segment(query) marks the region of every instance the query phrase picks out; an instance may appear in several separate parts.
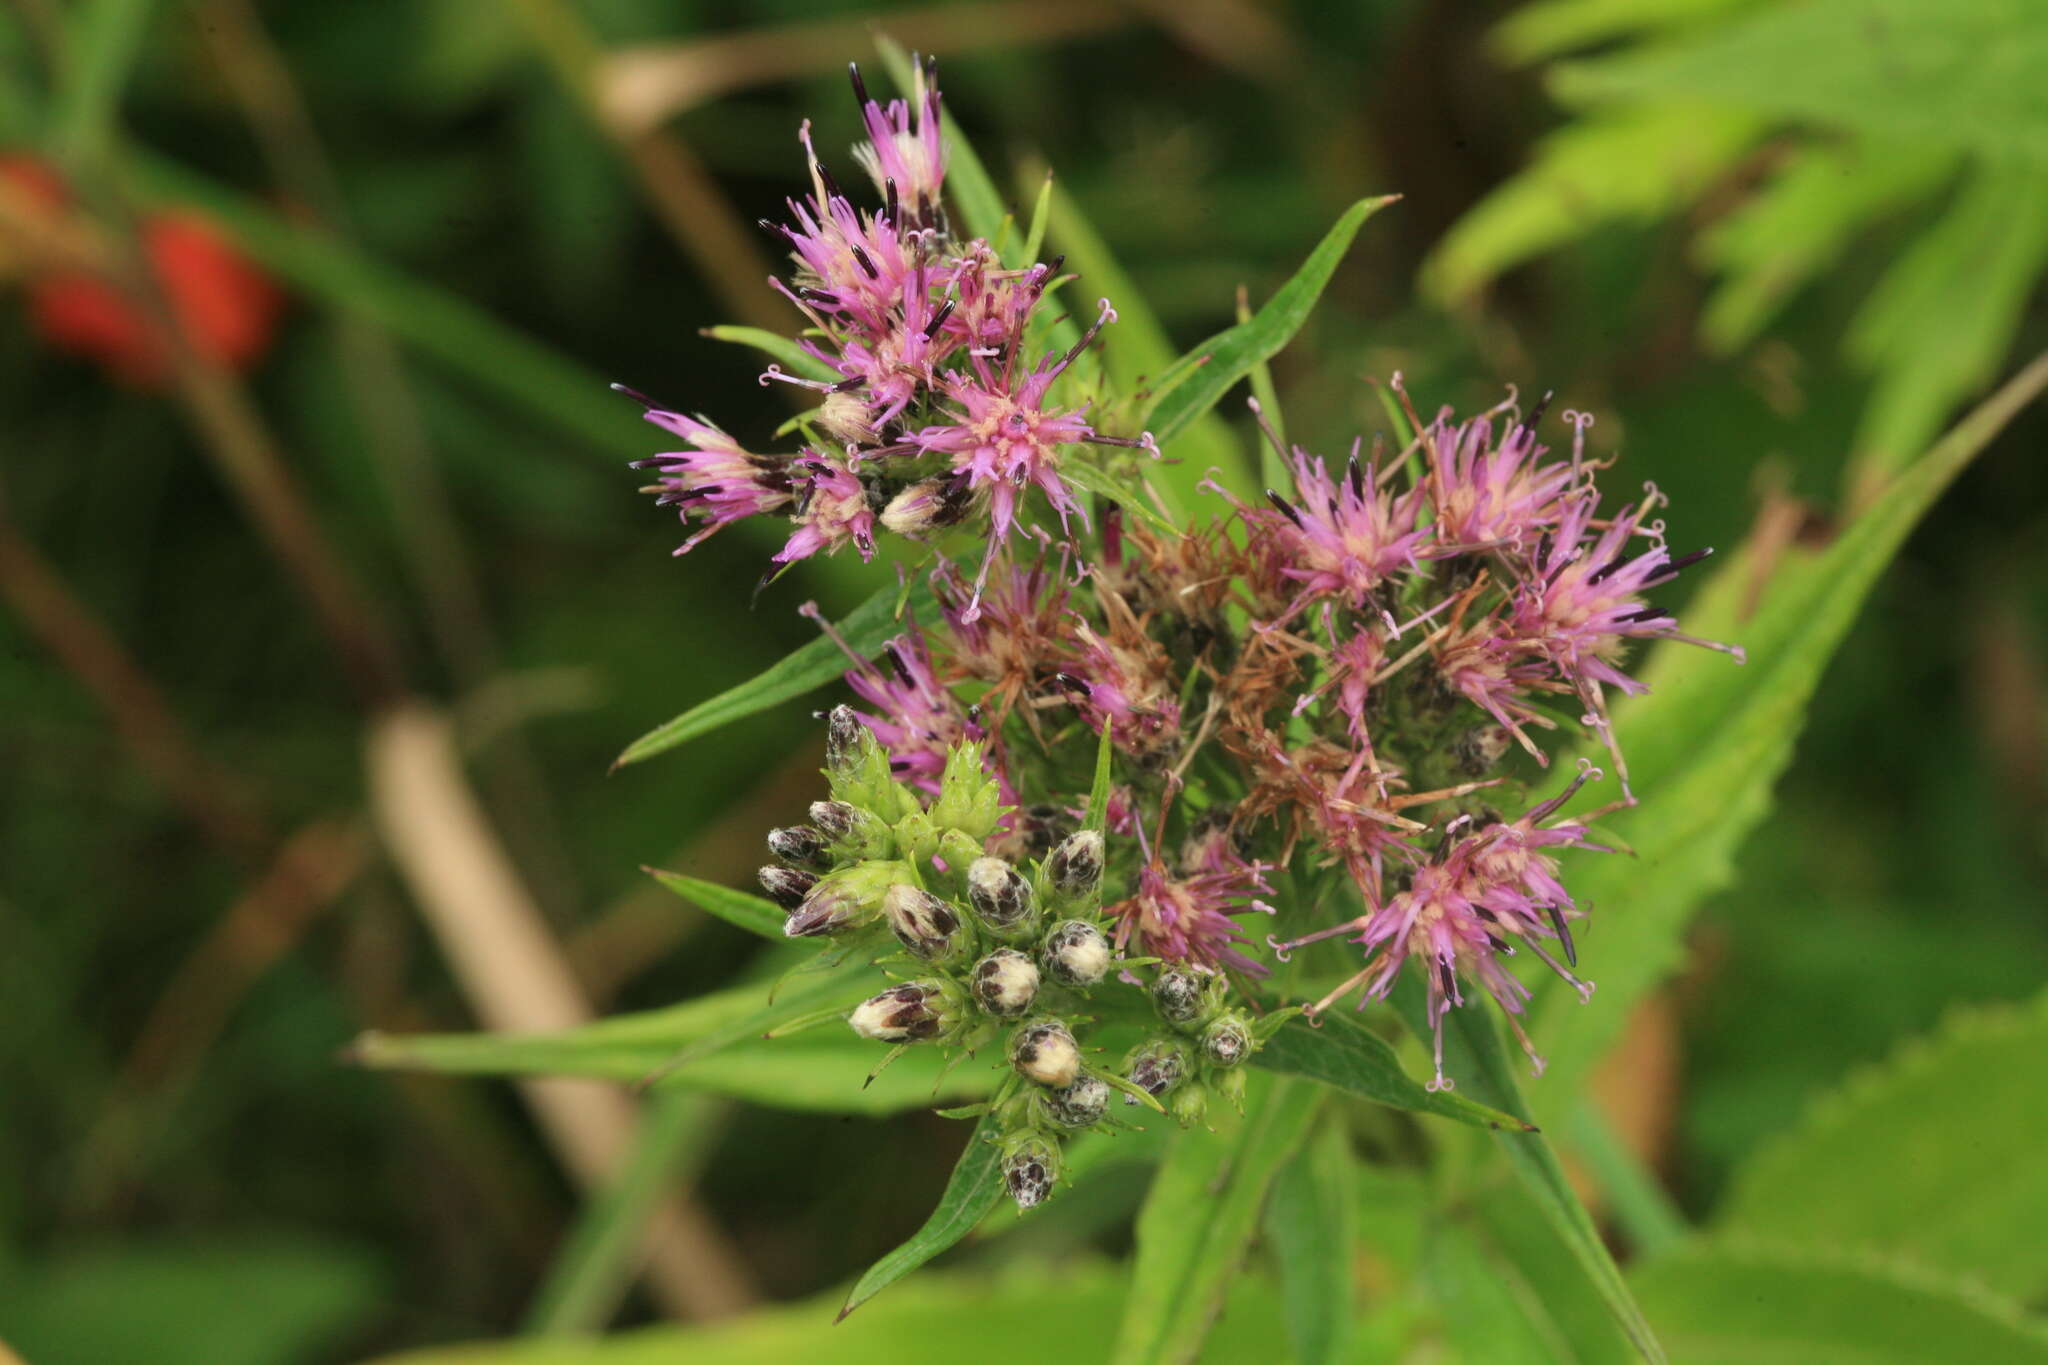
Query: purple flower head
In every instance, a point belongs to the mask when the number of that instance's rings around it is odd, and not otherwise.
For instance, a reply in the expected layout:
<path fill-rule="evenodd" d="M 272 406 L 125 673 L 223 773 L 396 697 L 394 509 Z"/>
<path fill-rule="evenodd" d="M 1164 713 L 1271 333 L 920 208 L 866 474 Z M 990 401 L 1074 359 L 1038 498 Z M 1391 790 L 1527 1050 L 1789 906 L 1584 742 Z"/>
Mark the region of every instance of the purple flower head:
<path fill-rule="evenodd" d="M 1576 423 L 1571 461 L 1543 463 L 1548 448 L 1535 442 L 1535 429 L 1549 400 L 1547 395 L 1526 418 L 1511 425 L 1496 446 L 1492 416 L 1486 414 L 1452 426 L 1448 407 L 1422 435 L 1429 461 L 1428 485 L 1438 542 L 1467 551 L 1495 548 L 1533 547 L 1544 530 L 1554 528 L 1572 493 L 1585 486 L 1586 467 L 1583 461 L 1584 424 Z"/>
<path fill-rule="evenodd" d="M 1273 908 L 1256 898 L 1272 890 L 1263 875 L 1270 865 L 1222 857 L 1213 868 L 1176 876 L 1155 858 L 1140 871 L 1136 894 L 1104 910 L 1115 923 L 1114 942 L 1126 950 L 1135 942 L 1142 952 L 1178 964 L 1195 964 L 1214 969 L 1226 969 L 1261 978 L 1270 970 L 1241 951 L 1238 946 L 1251 944 L 1233 917 L 1251 911 L 1271 914 Z"/>
<path fill-rule="evenodd" d="M 1423 488 L 1397 495 L 1383 487 L 1375 463 L 1361 463 L 1357 444 L 1341 473 L 1333 475 L 1323 460 L 1296 446 L 1289 457 L 1295 490 L 1294 501 L 1269 491 L 1274 510 L 1242 509 L 1251 534 L 1269 540 L 1281 564 L 1281 574 L 1299 585 L 1299 594 L 1289 614 L 1317 598 L 1332 598 L 1358 609 L 1373 605 L 1373 593 L 1393 575 L 1416 568 L 1430 543 L 1431 531 L 1420 524 Z"/>
<path fill-rule="evenodd" d="M 862 661 L 845 675 L 849 687 L 872 709 L 857 713 L 890 755 L 892 768 L 904 781 L 936 795 L 949 751 L 962 739 L 985 739 L 950 692 L 939 682 L 923 633 L 914 627 L 884 645 L 879 663 Z"/>
<path fill-rule="evenodd" d="M 991 718 L 991 727 L 999 729 L 1021 698 L 1033 692 L 1072 634 L 1064 560 L 1056 563 L 1043 556 L 1027 567 L 1006 554 L 995 561 L 975 598 L 973 585 L 962 582 L 949 566 L 935 581 L 941 601 L 951 662 L 964 673 L 989 685 L 980 703 Z M 1036 731 L 1036 713 L 1027 707 L 1024 718 Z"/>
<path fill-rule="evenodd" d="M 798 267 L 793 288 L 775 282 L 817 325 L 831 329 L 835 324 L 873 340 L 889 333 L 894 313 L 920 281 L 918 271 L 921 259 L 914 240 L 903 237 L 885 215 L 863 214 L 832 183 L 811 148 L 808 121 L 800 129 L 800 138 L 813 162 L 814 196 L 808 200 L 789 200 L 791 225 L 763 224 L 787 241 Z"/>
<path fill-rule="evenodd" d="M 791 470 L 798 481 L 794 515 L 799 527 L 771 560 L 781 566 L 823 551 L 831 555 L 849 541 L 854 544 L 865 561 L 874 555 L 873 531 L 876 515 L 867 491 L 857 476 L 843 464 L 823 454 L 807 451 L 791 462 Z"/>
<path fill-rule="evenodd" d="M 887 196 L 891 221 L 901 215 L 912 228 L 922 229 L 942 226 L 941 191 L 946 165 L 936 58 L 916 63 L 910 100 L 897 99 L 883 105 L 870 98 L 857 66 L 849 66 L 849 73 L 869 141 L 855 147 L 854 157 L 873 179 L 877 192 Z"/>
<path fill-rule="evenodd" d="M 1144 624 L 1118 596 L 1106 593 L 1101 599 L 1107 625 L 1100 633 L 1075 613 L 1070 629 L 1075 648 L 1056 679 L 1090 727 L 1099 734 L 1107 728 L 1116 747 L 1144 761 L 1162 761 L 1180 747 L 1181 711 L 1172 685 L 1169 662 L 1162 648 L 1147 635 Z"/>
<path fill-rule="evenodd" d="M 690 443 L 690 448 L 633 462 L 634 467 L 658 469 L 661 477 L 653 487 L 657 505 L 676 506 L 685 524 L 695 515 L 703 525 L 674 552 L 683 555 L 728 523 L 750 516 L 786 510 L 796 501 L 796 481 L 788 458 L 748 453 L 732 437 L 708 421 L 649 406 L 645 418 Z"/>

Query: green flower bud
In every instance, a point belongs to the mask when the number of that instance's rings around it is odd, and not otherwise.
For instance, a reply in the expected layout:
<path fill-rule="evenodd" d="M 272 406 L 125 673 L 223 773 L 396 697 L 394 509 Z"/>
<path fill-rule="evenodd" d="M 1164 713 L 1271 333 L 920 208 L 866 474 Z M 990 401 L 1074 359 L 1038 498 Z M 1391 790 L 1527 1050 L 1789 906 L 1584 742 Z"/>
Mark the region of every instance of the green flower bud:
<path fill-rule="evenodd" d="M 1204 1057 L 1215 1066 L 1227 1068 L 1234 1067 L 1244 1061 L 1254 1050 L 1251 1020 L 1240 1011 L 1230 1010 L 1219 1015 L 1204 1028 L 1200 1038 L 1200 1048 Z"/>
<path fill-rule="evenodd" d="M 952 872 L 961 878 L 963 886 L 967 870 L 985 854 L 981 843 L 960 830 L 947 828 L 939 831 L 938 855 Z"/>
<path fill-rule="evenodd" d="M 1170 1094 L 1180 1083 L 1188 1071 L 1189 1059 L 1186 1050 L 1179 1042 L 1169 1039 L 1154 1039 L 1139 1045 L 1126 1056 L 1122 1073 L 1132 1082 L 1156 1098 Z M 1125 1104 L 1133 1106 L 1138 1104 L 1137 1098 L 1126 1095 Z"/>
<path fill-rule="evenodd" d="M 1061 1152 L 1057 1143 L 1038 1132 L 1025 1130 L 1003 1141 L 1000 1168 L 1005 1187 L 1021 1211 L 1035 1206 L 1049 1197 L 1062 1170 Z"/>
<path fill-rule="evenodd" d="M 835 706 L 828 719 L 826 774 L 835 799 L 859 807 L 900 814 L 898 790 L 890 771 L 888 755 L 856 712 L 848 705 Z"/>
<path fill-rule="evenodd" d="M 874 860 L 852 864 L 819 878 L 787 920 L 784 931 L 791 938 L 830 935 L 871 923 L 881 914 L 883 899 L 891 885 L 911 879 L 909 868 L 898 861 Z"/>
<path fill-rule="evenodd" d="M 970 905 L 979 921 L 998 937 L 1015 940 L 1028 936 L 1035 929 L 1036 916 L 1035 898 L 1030 883 L 1009 864 L 999 858 L 981 857 L 968 867 L 966 878 Z"/>
<path fill-rule="evenodd" d="M 926 813 L 920 810 L 904 816 L 896 822 L 893 832 L 895 840 L 903 858 L 921 868 L 929 866 L 933 856 L 939 852 L 941 845 L 941 833 Z"/>
<path fill-rule="evenodd" d="M 927 1041 L 950 1035 L 965 1016 L 965 1007 L 954 984 L 941 979 L 907 982 L 884 991 L 856 1006 L 847 1019 L 850 1027 L 862 1038 L 891 1043 Z"/>
<path fill-rule="evenodd" d="M 863 859 L 887 857 L 894 851 L 894 839 L 887 822 L 869 810 L 843 801 L 814 801 L 809 812 L 813 824 L 830 840 L 834 851 L 850 858 Z"/>
<path fill-rule="evenodd" d="M 1066 838 L 1052 851 L 1045 864 L 1047 877 L 1054 891 L 1063 898 L 1074 899 L 1094 894 L 1099 886 L 1104 866 L 1105 846 L 1102 833 L 1085 829 Z"/>
<path fill-rule="evenodd" d="M 1243 1100 L 1247 1083 L 1247 1070 L 1241 1067 L 1214 1073 L 1209 1086 L 1215 1095 L 1227 1101 L 1239 1112 L 1243 1112 Z"/>
<path fill-rule="evenodd" d="M 996 1017 L 1011 1018 L 1021 1016 L 1031 1008 L 1039 989 L 1040 975 L 1037 966 L 1024 954 L 1013 949 L 1003 948 L 990 953 L 975 964 L 971 979 L 971 991 L 983 1010 Z"/>
<path fill-rule="evenodd" d="M 962 919 L 956 910 L 944 901 L 907 883 L 899 882 L 889 888 L 882 900 L 883 914 L 895 936 L 908 952 L 923 960 L 937 962 L 950 958 L 966 941 Z"/>
<path fill-rule="evenodd" d="M 1183 1127 L 1190 1127 L 1202 1121 L 1206 1114 L 1209 1102 L 1209 1088 L 1199 1083 L 1188 1083 L 1176 1089 L 1167 1103 L 1170 1115 Z"/>
<path fill-rule="evenodd" d="M 1041 1092 L 1045 1112 L 1056 1125 L 1071 1129 L 1085 1129 L 1101 1121 L 1107 1109 L 1110 1093 L 1110 1086 L 1099 1077 L 1084 1071 L 1069 1085 L 1060 1089 Z"/>
<path fill-rule="evenodd" d="M 942 777 L 939 795 L 930 808 L 930 815 L 936 826 L 957 828 L 979 843 L 987 839 L 1001 815 L 1000 787 L 984 770 L 984 747 L 974 741 L 961 741 L 949 752 Z"/>
<path fill-rule="evenodd" d="M 1056 1019 L 1044 1018 L 1029 1023 L 1013 1035 L 1010 1048 L 1010 1062 L 1020 1074 L 1040 1085 L 1056 1089 L 1071 1085 L 1080 1074 L 1081 1064 L 1078 1047 L 1066 1024 Z"/>
<path fill-rule="evenodd" d="M 1113 959 L 1111 945 L 1101 930 L 1093 924 L 1082 920 L 1069 920 L 1055 926 L 1047 935 L 1041 948 L 1041 959 L 1046 975 L 1061 985 L 1083 988 L 1098 984 L 1107 973 Z"/>

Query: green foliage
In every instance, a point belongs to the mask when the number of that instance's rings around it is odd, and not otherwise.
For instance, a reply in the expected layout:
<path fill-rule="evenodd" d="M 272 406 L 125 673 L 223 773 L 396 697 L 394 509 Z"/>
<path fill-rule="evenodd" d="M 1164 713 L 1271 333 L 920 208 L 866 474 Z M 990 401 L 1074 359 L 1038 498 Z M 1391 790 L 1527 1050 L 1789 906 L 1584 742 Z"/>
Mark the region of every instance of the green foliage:
<path fill-rule="evenodd" d="M 1437 1115 L 1481 1127 L 1525 1131 L 1532 1125 L 1514 1115 L 1473 1101 L 1454 1091 L 1431 1091 L 1404 1071 L 1391 1045 L 1348 1014 L 1328 1014 L 1313 1025 L 1300 1018 L 1287 1022 L 1253 1059 L 1253 1064 L 1275 1072 L 1301 1076 L 1383 1105 L 1414 1112 Z"/>
<path fill-rule="evenodd" d="M 1319 1089 L 1288 1078 L 1251 1085 L 1244 1118 L 1216 1133 L 1197 1127 L 1183 1131 L 1175 1140 L 1138 1218 L 1136 1260 L 1111 1361 L 1116 1365 L 1185 1365 L 1196 1360 L 1243 1260 L 1272 1184 L 1309 1132 L 1325 1098 Z"/>
<path fill-rule="evenodd" d="M 1691 1365 L 1753 1365 L 1760 1361 L 1852 1361 L 1874 1365 L 1949 1365 L 1957 1361 L 1996 1361 L 2019 1365 L 2048 1361 L 2048 1333 L 2012 1304 L 1978 1290 L 1898 1264 L 1828 1252 L 1784 1252 L 1762 1247 L 1708 1244 L 1657 1259 L 1635 1277 L 1636 1288 L 1669 1337 L 1677 1357 Z"/>
<path fill-rule="evenodd" d="M 1346 1358 L 1355 1307 L 1352 1279 L 1352 1258 L 1359 1232 L 1357 1161 L 1343 1126 L 1328 1117 L 1275 1179 L 1267 1209 L 1266 1236 L 1279 1274 L 1290 1339 L 1298 1365 L 1332 1365 Z"/>
<path fill-rule="evenodd" d="M 1796 1128 L 1770 1143 L 1744 1166 L 1715 1220 L 1725 1233 L 1785 1246 L 1865 1249 L 1977 1282 L 2018 1301 L 2034 1302 L 2048 1289 L 2048 1241 L 2039 1234 L 2048 1213 L 2048 1170 L 2038 1158 L 2039 1111 L 2048 1076 L 2048 995 L 2021 1007 L 1986 1008 L 1958 1014 L 1936 1036 L 1913 1043 L 1886 1064 L 1854 1076 L 1839 1092 L 1822 1098 Z"/>
<path fill-rule="evenodd" d="M 677 873 L 650 868 L 644 870 L 663 886 L 715 916 L 747 932 L 774 942 L 785 942 L 784 925 L 787 915 L 781 908 L 762 898 L 715 883 Z"/>
<path fill-rule="evenodd" d="M 1004 1200 L 1004 1191 L 998 1177 L 999 1153 L 994 1141 L 999 1125 L 994 1111 L 984 1115 L 970 1134 L 939 1203 L 915 1235 L 872 1265 L 853 1287 L 836 1315 L 840 1322 L 866 1301 L 961 1241 Z"/>

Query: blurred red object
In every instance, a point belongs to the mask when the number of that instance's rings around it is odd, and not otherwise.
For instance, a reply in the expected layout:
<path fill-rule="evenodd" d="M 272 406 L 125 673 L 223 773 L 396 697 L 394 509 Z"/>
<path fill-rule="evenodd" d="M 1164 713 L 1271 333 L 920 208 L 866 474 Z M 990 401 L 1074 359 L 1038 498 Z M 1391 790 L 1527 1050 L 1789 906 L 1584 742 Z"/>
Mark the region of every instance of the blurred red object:
<path fill-rule="evenodd" d="M 202 217 L 187 212 L 164 212 L 147 216 L 140 225 L 142 251 L 179 327 L 199 354 L 234 369 L 246 369 L 260 359 L 272 341 L 284 298 L 276 286 Z M 172 370 L 170 353 L 152 320 L 129 296 L 90 273 L 61 269 L 29 269 L 25 281 L 30 317 L 37 332 L 54 347 L 97 362 L 122 381 L 144 388 L 163 388 Z M 61 177 L 43 161 L 24 155 L 0 155 L 0 177 L 53 216 L 68 212 L 71 198 Z"/>

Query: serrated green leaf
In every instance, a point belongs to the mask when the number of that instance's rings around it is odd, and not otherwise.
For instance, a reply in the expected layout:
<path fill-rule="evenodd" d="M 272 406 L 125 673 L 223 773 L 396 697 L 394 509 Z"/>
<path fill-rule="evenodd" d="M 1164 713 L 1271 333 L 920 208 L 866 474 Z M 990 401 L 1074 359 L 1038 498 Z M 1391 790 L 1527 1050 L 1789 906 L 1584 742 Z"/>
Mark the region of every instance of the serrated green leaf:
<path fill-rule="evenodd" d="M 1495 1145 L 1569 1255 L 1589 1290 L 1603 1300 L 1617 1325 L 1644 1360 L 1660 1365 L 1667 1359 L 1591 1217 L 1578 1198 L 1548 1140 L 1541 1133 L 1494 1130 Z M 1528 1121 L 1530 1111 L 1522 1096 L 1494 1011 L 1484 1004 L 1452 1009 L 1444 1020 L 1444 1071 L 1460 1086 L 1488 1104 Z M 1413 1033 L 1425 1039 L 1431 1035 L 1425 992 L 1412 971 L 1397 981 L 1391 999 Z"/>
<path fill-rule="evenodd" d="M 994 1140 L 1001 1126 L 998 1116 L 992 1113 L 983 1116 L 970 1136 L 936 1208 L 915 1235 L 872 1265 L 854 1285 L 836 1317 L 840 1322 L 869 1299 L 965 1238 L 1005 1195 L 998 1171 L 1000 1155 Z"/>
<path fill-rule="evenodd" d="M 822 634 L 755 677 L 693 707 L 635 741 L 613 762 L 614 769 L 652 757 L 742 718 L 803 695 L 838 679 L 850 665 L 846 655 L 831 638 Z M 905 628 L 904 618 L 897 616 L 899 589 L 893 584 L 879 589 L 833 627 L 850 648 L 866 656 Z M 927 579 L 920 577 L 911 586 L 904 616 L 927 625 L 938 618 L 938 607 Z"/>
<path fill-rule="evenodd" d="M 1254 1064 L 1266 1070 L 1300 1076 L 1393 1108 L 1436 1115 L 1479 1127 L 1527 1131 L 1532 1125 L 1512 1114 L 1474 1102 L 1454 1091 L 1432 1092 L 1404 1072 L 1391 1045 L 1347 1014 L 1327 1014 L 1314 1026 L 1299 1018 L 1289 1021 L 1253 1058 Z"/>
<path fill-rule="evenodd" d="M 1136 1223 L 1137 1248 L 1131 1287 L 1111 1358 L 1113 1365 L 1184 1365 L 1197 1359 L 1232 1278 L 1245 1255 L 1273 1181 L 1310 1130 L 1324 1097 L 1318 1088 L 1291 1079 L 1254 1077 L 1247 1094 L 1245 1117 L 1220 1134 L 1197 1126 L 1177 1135 Z"/>
<path fill-rule="evenodd" d="M 663 886 L 709 913 L 743 930 L 778 943 L 787 941 L 783 929 L 787 914 L 773 903 L 759 897 L 687 875 L 646 867 L 641 869 Z"/>
<path fill-rule="evenodd" d="M 1663 101 L 1591 114 L 1540 141 L 1530 165 L 1492 191 L 1452 227 L 1425 262 L 1420 279 L 1424 293 L 1443 304 L 1467 299 L 1509 268 L 1583 236 L 1593 226 L 1604 223 L 1648 223 L 1669 214 L 1696 196 L 1750 150 L 1766 129 L 1764 121 L 1753 114 L 1691 102 Z"/>
<path fill-rule="evenodd" d="M 760 328 L 729 324 L 721 324 L 703 328 L 703 335 L 718 340 L 746 346 L 760 351 L 779 363 L 786 371 L 801 377 L 827 383 L 837 383 L 845 377 L 835 371 L 804 349 L 792 338 Z"/>
<path fill-rule="evenodd" d="M 1643 804 L 1613 821 L 1637 856 L 1577 855 L 1569 872 L 1575 896 L 1592 908 L 1598 936 L 1587 940 L 1588 970 L 1600 987 L 1589 1005 L 1556 983 L 1538 982 L 1528 1028 L 1551 1062 L 1538 1104 L 1563 1118 L 1587 1071 L 1611 1046 L 1635 1004 L 1680 963 L 1685 923 L 1698 903 L 1732 878 L 1732 856 L 1766 813 L 1774 781 L 1787 763 L 1805 710 L 1824 669 L 1884 567 L 1943 489 L 2001 429 L 2048 385 L 2048 358 L 2030 366 L 1966 419 L 1900 478 L 1822 554 L 1789 550 L 1776 567 L 1760 608 L 1751 619 L 1739 619 L 1750 571 L 1741 556 L 1706 585 L 1687 611 L 1687 630 L 1707 637 L 1738 638 L 1750 653 L 1747 666 L 1678 644 L 1661 645 L 1641 674 L 1651 691 L 1616 708 L 1613 725 Z"/>
<path fill-rule="evenodd" d="M 1890 476 L 1935 433 L 1960 401 L 1983 388 L 2002 366 L 2048 257 L 2048 171 L 2031 166 L 1982 170 L 1968 180 L 1940 220 L 1896 259 L 1858 312 L 1845 343 L 1851 358 L 1876 374 L 1878 382 L 1857 434 L 1857 476 Z"/>
<path fill-rule="evenodd" d="M 1697 239 L 1696 258 L 1723 277 L 1701 314 L 1700 334 L 1711 348 L 1726 353 L 1751 342 L 1799 287 L 1835 264 L 1851 239 L 1870 224 L 1934 191 L 1955 169 L 1956 157 L 1937 148 L 1865 142 L 1844 145 L 1800 146 L 1749 200 L 1704 230 Z"/>
<path fill-rule="evenodd" d="M 1803 1253 L 1706 1243 L 1649 1261 L 1632 1280 L 1685 1365 L 1759 1365 L 1764 1362 L 1804 1365 L 1839 1362 L 1861 1365 L 1953 1365 L 1964 1361 L 2024 1365 L 2048 1363 L 2048 1335 L 2015 1304 L 1908 1267 L 1829 1253 Z"/>
<path fill-rule="evenodd" d="M 1768 1145 L 1742 1167 L 1715 1220 L 1719 1230 L 1788 1245 L 1869 1248 L 1971 1279 L 2024 1302 L 2048 1294 L 2048 1169 L 2039 1158 L 2043 1097 L 2048 1094 L 2048 994 L 2025 1005 L 1985 1007 L 1956 1015 L 1933 1037 L 1910 1044 L 1897 1057 L 1854 1078 L 1839 1091 L 1822 1099 L 1797 1127 Z"/>
<path fill-rule="evenodd" d="M 1808 0 L 1774 6 L 1652 49 L 1561 66 L 1554 71 L 1551 86 L 1559 98 L 1575 103 L 1618 101 L 1695 101 L 1776 120 L 1793 120 L 1883 137 L 1956 147 L 1993 157 L 2048 163 L 2048 30 L 2031 0 Z"/>
<path fill-rule="evenodd" d="M 1345 212 L 1290 279 L 1247 322 L 1205 340 L 1158 377 L 1163 390 L 1145 414 L 1144 423 L 1163 447 L 1215 407 L 1228 390 L 1250 373 L 1254 365 L 1277 354 L 1303 326 L 1365 221 L 1400 196 L 1385 196 L 1358 201 Z M 1248 470 L 1224 471 L 1244 478 Z"/>
<path fill-rule="evenodd" d="M 1296 1365 L 1326 1365 L 1344 1359 L 1354 1311 L 1352 1268 L 1358 1213 L 1355 1162 L 1344 1126 L 1327 1120 L 1276 1177 L 1267 1211 L 1267 1240 L 1278 1268 Z"/>

